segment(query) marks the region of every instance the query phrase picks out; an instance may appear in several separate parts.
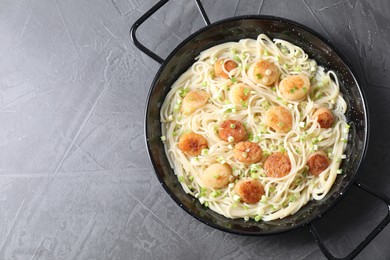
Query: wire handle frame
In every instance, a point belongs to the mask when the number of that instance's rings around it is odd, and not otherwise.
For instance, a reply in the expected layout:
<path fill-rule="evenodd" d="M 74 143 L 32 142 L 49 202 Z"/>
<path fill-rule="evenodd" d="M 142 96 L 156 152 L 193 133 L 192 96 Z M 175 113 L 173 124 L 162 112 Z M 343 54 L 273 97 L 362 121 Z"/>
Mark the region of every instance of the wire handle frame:
<path fill-rule="evenodd" d="M 162 64 L 165 60 L 145 46 L 137 39 L 136 33 L 138 28 L 157 11 L 163 7 L 169 0 L 161 0 L 156 4 L 136 21 L 131 28 L 130 31 L 131 38 L 135 46 L 140 50 L 160 64 Z M 196 4 L 203 19 L 206 25 L 210 25 L 210 21 L 200 0 L 195 0 Z"/>
<path fill-rule="evenodd" d="M 364 191 L 383 201 L 387 206 L 387 213 L 385 217 L 369 234 L 361 243 L 346 256 L 341 258 L 336 257 L 332 255 L 326 246 L 315 226 L 314 221 L 309 224 L 309 228 L 310 232 L 314 237 L 314 238 L 321 250 L 328 259 L 337 260 L 347 260 L 352 259 L 358 255 L 381 231 L 387 226 L 390 221 L 390 199 L 383 194 L 369 187 L 364 184 L 357 182 L 353 184 L 358 187 Z"/>

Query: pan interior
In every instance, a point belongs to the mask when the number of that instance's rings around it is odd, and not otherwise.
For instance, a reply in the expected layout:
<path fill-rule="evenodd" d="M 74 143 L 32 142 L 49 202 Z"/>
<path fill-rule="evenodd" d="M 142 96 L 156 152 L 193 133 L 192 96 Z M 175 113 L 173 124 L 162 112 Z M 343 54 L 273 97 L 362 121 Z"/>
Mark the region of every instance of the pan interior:
<path fill-rule="evenodd" d="M 255 235 L 266 235 L 284 232 L 303 225 L 320 216 L 337 202 L 353 181 L 366 150 L 368 131 L 368 122 L 365 101 L 358 83 L 351 70 L 343 58 L 320 37 L 309 29 L 287 20 L 271 17 L 255 16 L 247 16 L 222 21 L 205 28 L 195 33 L 185 40 L 171 53 L 162 66 L 156 76 L 149 94 L 149 99 L 146 110 L 145 131 L 149 155 L 159 180 L 170 196 L 184 209 L 193 216 L 205 223 L 221 230 L 238 234 Z M 340 81 L 340 89 L 348 105 L 346 116 L 348 122 L 351 126 L 346 153 L 347 157 L 342 164 L 343 173 L 339 175 L 328 194 L 321 201 L 311 201 L 296 213 L 283 219 L 266 222 L 245 221 L 241 219 L 228 219 L 201 205 L 198 200 L 184 192 L 167 159 L 161 139 L 160 108 L 171 86 L 179 76 L 191 66 L 200 52 L 218 44 L 230 41 L 238 41 L 245 38 L 256 38 L 262 32 L 272 39 L 277 38 L 286 40 L 302 48 L 312 58 L 316 60 L 318 64 L 335 71 Z"/>

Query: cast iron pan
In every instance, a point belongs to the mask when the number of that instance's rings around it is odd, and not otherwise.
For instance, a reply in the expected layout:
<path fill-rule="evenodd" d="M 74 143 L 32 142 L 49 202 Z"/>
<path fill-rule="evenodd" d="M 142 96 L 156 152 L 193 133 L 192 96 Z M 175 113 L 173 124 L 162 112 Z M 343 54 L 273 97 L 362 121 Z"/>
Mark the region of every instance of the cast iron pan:
<path fill-rule="evenodd" d="M 338 202 L 352 184 L 357 186 L 379 198 L 389 205 L 389 200 L 384 196 L 360 183 L 355 182 L 356 175 L 367 150 L 369 130 L 369 123 L 366 99 L 361 87 L 345 57 L 322 36 L 308 28 L 295 22 L 282 18 L 267 16 L 244 16 L 228 19 L 211 24 L 210 23 L 199 0 L 195 0 L 207 26 L 191 35 L 174 49 L 170 55 L 164 60 L 141 44 L 136 37 L 136 30 L 142 23 L 170 0 L 163 0 L 158 3 L 135 23 L 131 30 L 132 40 L 137 47 L 162 65 L 154 79 L 148 97 L 145 118 L 145 134 L 149 155 L 159 181 L 167 192 L 177 204 L 192 216 L 206 224 L 220 230 L 241 235 L 269 235 L 285 232 L 308 224 L 309 228 L 325 255 L 329 258 L 335 259 L 326 248 L 312 222 L 323 214 Z M 213 46 L 230 41 L 238 41 L 245 38 L 255 38 L 262 33 L 267 35 L 272 39 L 277 38 L 286 40 L 300 47 L 321 65 L 336 72 L 340 82 L 340 89 L 348 105 L 346 116 L 348 122 L 351 126 L 348 143 L 345 153 L 347 157 L 342 164 L 343 174 L 339 175 L 328 194 L 321 201 L 311 201 L 296 213 L 283 219 L 266 222 L 245 221 L 241 219 L 228 219 L 201 205 L 198 200 L 184 192 L 166 157 L 161 137 L 160 109 L 165 97 L 176 79 L 192 65 L 200 52 Z M 346 257 L 353 258 L 371 241 L 390 220 L 389 212 L 381 223 L 377 226 L 361 244 Z"/>

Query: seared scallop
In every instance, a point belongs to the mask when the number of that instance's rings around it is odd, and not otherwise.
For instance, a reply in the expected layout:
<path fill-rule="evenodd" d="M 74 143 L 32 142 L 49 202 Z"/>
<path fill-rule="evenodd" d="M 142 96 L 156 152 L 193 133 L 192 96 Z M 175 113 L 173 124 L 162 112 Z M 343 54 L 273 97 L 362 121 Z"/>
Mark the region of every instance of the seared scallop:
<path fill-rule="evenodd" d="M 299 74 L 301 75 L 293 75 L 285 77 L 280 83 L 279 86 L 279 90 L 282 95 L 287 99 L 293 101 L 299 100 L 305 97 L 310 89 L 310 81 L 309 77 L 303 74 Z"/>
<path fill-rule="evenodd" d="M 207 141 L 206 138 L 199 134 L 192 132 L 188 132 L 190 133 L 183 134 L 180 138 L 178 144 L 180 150 L 187 155 L 192 156 L 196 156 L 200 154 L 203 149 L 207 149 L 208 147 Z"/>
<path fill-rule="evenodd" d="M 321 151 L 319 151 L 310 155 L 307 162 L 307 165 L 309 169 L 309 173 L 310 173 L 315 176 L 317 176 L 319 175 L 330 166 L 330 161 L 328 157 L 325 152 Z"/>
<path fill-rule="evenodd" d="M 229 75 L 227 73 L 234 69 L 238 67 L 237 63 L 232 60 L 219 59 L 214 65 L 214 69 L 215 75 L 223 78 L 228 79 L 229 77 Z"/>
<path fill-rule="evenodd" d="M 240 179 L 236 184 L 234 188 L 235 191 L 237 195 L 239 195 L 242 201 L 249 204 L 254 204 L 260 201 L 261 197 L 265 194 L 264 189 L 262 185 L 259 180 L 253 179 Z"/>
<path fill-rule="evenodd" d="M 241 84 L 236 84 L 230 89 L 229 94 L 229 98 L 232 103 L 240 107 L 245 105 L 247 102 L 250 96 L 250 94 L 251 88 L 247 85 L 243 83 L 239 83 Z"/>
<path fill-rule="evenodd" d="M 292 116 L 291 112 L 287 109 L 281 106 L 275 106 L 267 110 L 267 111 L 265 115 L 265 125 L 272 128 L 274 130 L 279 133 L 286 133 L 290 131 L 292 127 Z"/>
<path fill-rule="evenodd" d="M 235 145 L 233 152 L 234 153 L 234 157 L 237 161 L 242 162 L 248 165 L 251 164 L 256 163 L 261 161 L 262 157 L 262 150 L 260 146 L 252 142 L 241 142 Z"/>
<path fill-rule="evenodd" d="M 245 128 L 245 126 L 240 122 L 236 120 L 224 120 L 220 125 L 218 129 L 218 134 L 221 139 L 227 142 L 239 142 L 245 139 L 247 135 Z"/>
<path fill-rule="evenodd" d="M 280 152 L 276 152 L 272 154 L 265 160 L 264 167 L 265 173 L 268 177 L 279 178 L 283 177 L 289 174 L 291 170 L 291 163 L 289 158 L 288 155 Z"/>
<path fill-rule="evenodd" d="M 194 90 L 187 93 L 182 102 L 181 110 L 184 114 L 188 115 L 192 113 L 198 109 L 204 106 L 207 102 L 209 97 L 210 97 L 208 93 L 206 91 L 200 90 Z"/>
<path fill-rule="evenodd" d="M 275 83 L 279 78 L 279 70 L 277 66 L 273 63 L 269 61 L 265 60 L 261 60 L 251 65 L 249 72 L 249 76 L 250 78 L 253 82 L 269 86 Z"/>
<path fill-rule="evenodd" d="M 210 165 L 200 176 L 200 177 L 203 183 L 206 187 L 216 189 L 221 188 L 225 186 L 229 183 L 232 176 L 232 169 L 230 165 L 226 163 L 224 164 L 217 163 Z"/>
<path fill-rule="evenodd" d="M 319 124 L 321 128 L 330 128 L 334 122 L 334 117 L 332 111 L 327 108 L 323 108 L 325 107 L 317 109 L 313 115 L 313 116 Z"/>

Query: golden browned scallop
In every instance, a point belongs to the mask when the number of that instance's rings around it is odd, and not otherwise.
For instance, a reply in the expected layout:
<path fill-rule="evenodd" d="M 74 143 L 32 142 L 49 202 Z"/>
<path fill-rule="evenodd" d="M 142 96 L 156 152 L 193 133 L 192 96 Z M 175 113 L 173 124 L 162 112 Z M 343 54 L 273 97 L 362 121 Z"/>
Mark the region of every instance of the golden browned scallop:
<path fill-rule="evenodd" d="M 218 129 L 218 134 L 221 139 L 227 142 L 239 142 L 245 139 L 247 135 L 245 128 L 245 126 L 240 122 L 236 120 L 224 120 L 220 125 Z"/>
<path fill-rule="evenodd" d="M 206 91 L 200 90 L 194 90 L 187 93 L 182 102 L 181 110 L 184 114 L 188 115 L 192 113 L 198 109 L 204 106 L 207 102 L 209 97 L 210 97 L 208 93 Z"/>
<path fill-rule="evenodd" d="M 249 70 L 249 76 L 252 81 L 256 83 L 259 83 L 264 85 L 269 86 L 275 83 L 279 78 L 279 70 L 277 66 L 273 63 L 269 61 L 265 60 L 261 60 L 253 64 Z"/>
<path fill-rule="evenodd" d="M 262 150 L 260 146 L 252 142 L 244 141 L 246 142 L 239 142 L 239 143 L 235 145 L 233 152 L 235 160 L 242 162 L 248 165 L 251 164 L 256 163 L 261 161 L 262 157 Z"/>
<path fill-rule="evenodd" d="M 319 151 L 310 155 L 307 162 L 307 165 L 309 169 L 309 173 L 315 176 L 319 176 L 323 171 L 327 169 L 330 164 L 330 161 L 328 157 L 325 152 L 321 151 Z"/>
<path fill-rule="evenodd" d="M 247 103 L 248 99 L 249 99 L 250 95 L 251 88 L 246 84 L 242 83 L 238 84 L 236 84 L 230 89 L 229 94 L 229 98 L 232 103 L 240 107 Z"/>
<path fill-rule="evenodd" d="M 303 74 L 299 74 L 301 75 L 293 75 L 285 77 L 280 83 L 279 86 L 279 90 L 282 95 L 287 99 L 293 101 L 299 100 L 305 97 L 310 89 L 310 81 L 309 77 Z"/>
<path fill-rule="evenodd" d="M 200 177 L 203 183 L 206 187 L 216 189 L 221 188 L 225 186 L 230 182 L 230 178 L 232 175 L 232 169 L 230 165 L 226 163 L 224 164 L 217 163 L 210 165 L 200 176 Z"/>
<path fill-rule="evenodd" d="M 284 176 L 288 175 L 291 170 L 291 163 L 289 158 L 288 155 L 280 152 L 275 152 L 268 157 L 265 162 L 264 165 L 265 174 L 269 177 L 278 178 L 284 177 Z"/>
<path fill-rule="evenodd" d="M 240 196 L 241 200 L 249 204 L 254 204 L 260 201 L 261 197 L 265 194 L 264 189 L 260 181 L 253 179 L 240 179 L 236 184 L 234 188 L 236 194 Z"/>
<path fill-rule="evenodd" d="M 292 116 L 291 112 L 287 109 L 281 106 L 275 106 L 266 111 L 265 118 L 264 122 L 266 126 L 270 127 L 274 130 L 279 133 L 286 133 L 290 131 L 292 127 Z"/>
<path fill-rule="evenodd" d="M 334 117 L 332 111 L 327 108 L 323 108 L 325 107 L 317 109 L 313 115 L 313 118 L 317 118 L 316 119 L 319 124 L 321 128 L 330 128 L 334 122 Z"/>
<path fill-rule="evenodd" d="M 187 155 L 192 156 L 196 156 L 200 154 L 201 154 L 202 149 L 207 149 L 208 147 L 207 141 L 206 138 L 199 134 L 193 132 L 189 132 L 182 135 L 179 140 L 178 145 L 181 151 Z"/>
<path fill-rule="evenodd" d="M 229 72 L 234 69 L 238 67 L 237 63 L 236 63 L 232 60 L 218 59 L 214 65 L 214 69 L 215 75 L 226 79 L 230 77 L 228 75 L 225 71 Z"/>

